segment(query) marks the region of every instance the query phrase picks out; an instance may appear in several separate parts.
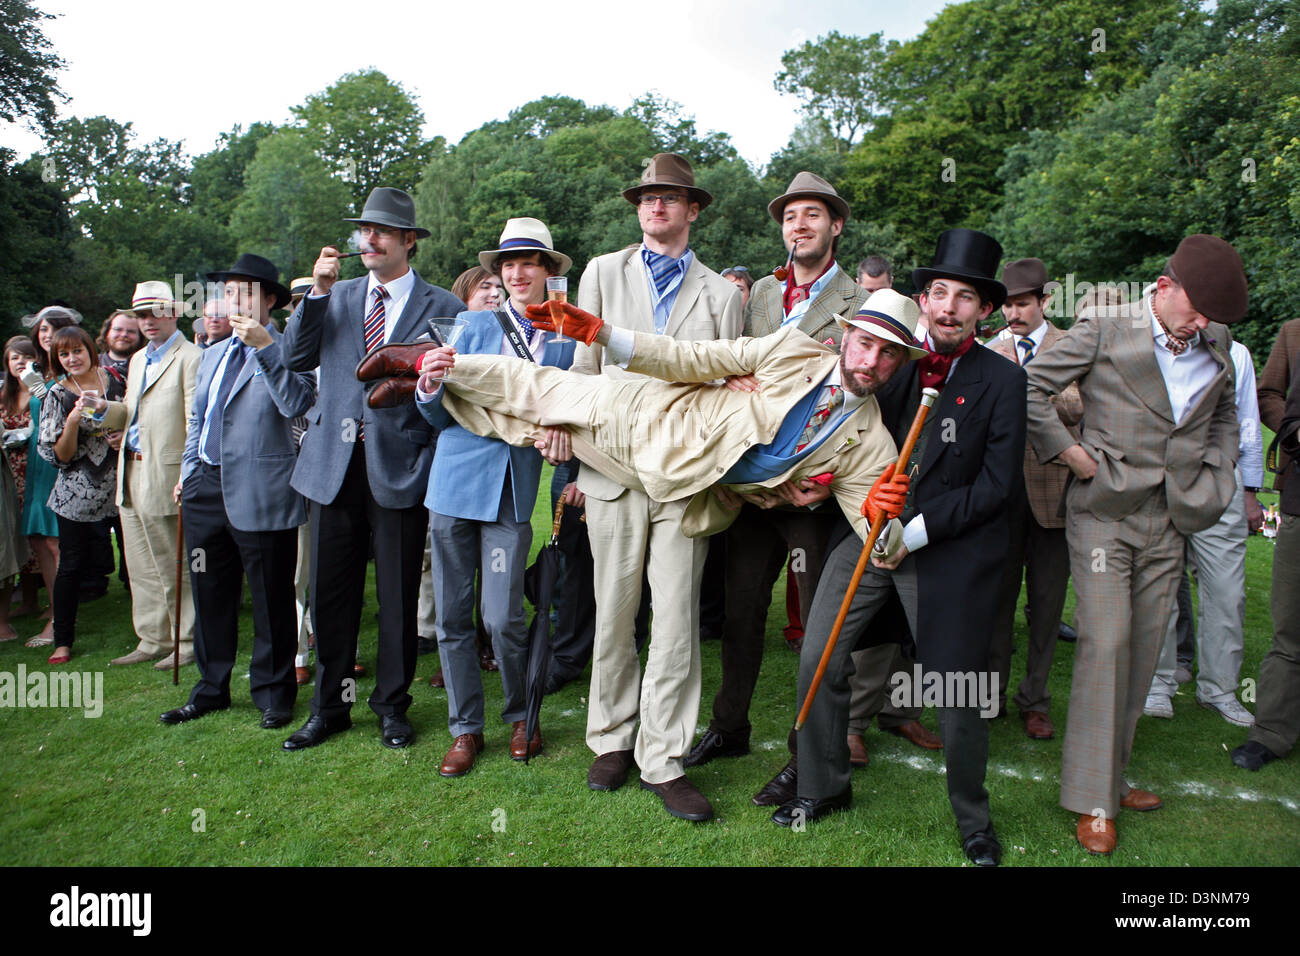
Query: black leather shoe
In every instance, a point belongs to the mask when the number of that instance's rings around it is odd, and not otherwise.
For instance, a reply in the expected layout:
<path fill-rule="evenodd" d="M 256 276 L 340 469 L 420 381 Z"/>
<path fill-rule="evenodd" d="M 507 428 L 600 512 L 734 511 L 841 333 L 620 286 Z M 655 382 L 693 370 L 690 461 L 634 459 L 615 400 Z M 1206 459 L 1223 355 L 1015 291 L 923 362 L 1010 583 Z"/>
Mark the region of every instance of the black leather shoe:
<path fill-rule="evenodd" d="M 1063 621 L 1059 623 L 1058 634 L 1058 638 L 1060 641 L 1073 643 L 1077 641 L 1077 633 L 1073 627 Z"/>
<path fill-rule="evenodd" d="M 1259 742 L 1249 740 L 1234 749 L 1231 753 L 1231 759 L 1234 765 L 1250 771 L 1258 771 L 1266 764 L 1280 758 Z"/>
<path fill-rule="evenodd" d="M 704 765 L 716 758 L 744 756 L 750 753 L 749 733 L 728 735 L 709 729 L 682 762 L 684 767 L 692 767 Z"/>
<path fill-rule="evenodd" d="M 381 743 L 386 747 L 398 749 L 408 746 L 414 740 L 414 730 L 403 714 L 388 714 L 381 717 Z"/>
<path fill-rule="evenodd" d="M 778 808 L 772 816 L 772 820 L 779 825 L 789 827 L 798 822 L 806 823 L 811 822 L 839 810 L 847 809 L 851 803 L 851 788 L 846 788 L 841 794 L 828 798 L 815 798 L 797 797 Z"/>
<path fill-rule="evenodd" d="M 975 833 L 965 838 L 963 842 L 963 851 L 967 858 L 977 866 L 986 867 L 997 867 L 1000 863 L 1003 848 L 991 826 L 988 830 Z"/>
<path fill-rule="evenodd" d="M 215 708 L 193 703 L 188 703 L 181 707 L 166 712 L 160 715 L 159 719 L 162 723 L 171 725 L 180 724 L 226 708 Z"/>
<path fill-rule="evenodd" d="M 282 727 L 288 725 L 292 718 L 290 712 L 267 709 L 262 712 L 262 717 L 260 723 L 261 729 L 277 729 Z"/>
<path fill-rule="evenodd" d="M 314 715 L 297 731 L 290 736 L 283 744 L 283 749 L 292 751 L 312 747 L 320 744 L 334 734 L 350 729 L 352 725 L 349 715 L 345 714 L 330 720 L 320 715 Z"/>
<path fill-rule="evenodd" d="M 797 768 L 796 761 L 792 758 L 773 779 L 768 782 L 752 799 L 755 806 L 781 806 L 792 801 L 797 798 Z"/>

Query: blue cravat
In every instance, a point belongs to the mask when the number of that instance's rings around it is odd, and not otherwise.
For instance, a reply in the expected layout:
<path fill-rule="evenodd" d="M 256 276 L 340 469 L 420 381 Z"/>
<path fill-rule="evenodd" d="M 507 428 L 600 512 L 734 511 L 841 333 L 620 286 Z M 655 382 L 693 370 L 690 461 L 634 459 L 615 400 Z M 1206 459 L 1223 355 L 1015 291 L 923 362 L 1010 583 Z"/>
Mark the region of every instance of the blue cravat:
<path fill-rule="evenodd" d="M 653 282 L 660 298 L 666 294 L 671 284 L 673 278 L 679 271 L 679 261 L 668 255 L 656 253 L 646 248 L 644 255 L 647 266 L 650 271 Z"/>
<path fill-rule="evenodd" d="M 508 299 L 507 306 L 511 314 L 518 324 L 523 332 L 526 344 L 530 344 L 535 330 L 530 320 L 516 311 Z"/>

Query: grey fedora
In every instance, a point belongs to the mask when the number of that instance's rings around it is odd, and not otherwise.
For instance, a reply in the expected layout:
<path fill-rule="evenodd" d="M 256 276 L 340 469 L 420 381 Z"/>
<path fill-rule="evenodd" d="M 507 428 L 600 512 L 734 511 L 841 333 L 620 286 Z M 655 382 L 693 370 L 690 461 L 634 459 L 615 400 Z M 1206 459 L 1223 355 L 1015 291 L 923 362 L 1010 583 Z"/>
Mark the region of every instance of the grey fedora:
<path fill-rule="evenodd" d="M 397 229 L 414 231 L 419 239 L 431 236 L 430 231 L 414 225 L 414 203 L 412 197 L 403 190 L 390 187 L 376 187 L 369 195 L 360 216 L 355 218 L 345 218 L 344 221 L 358 223 L 369 223 Z"/>

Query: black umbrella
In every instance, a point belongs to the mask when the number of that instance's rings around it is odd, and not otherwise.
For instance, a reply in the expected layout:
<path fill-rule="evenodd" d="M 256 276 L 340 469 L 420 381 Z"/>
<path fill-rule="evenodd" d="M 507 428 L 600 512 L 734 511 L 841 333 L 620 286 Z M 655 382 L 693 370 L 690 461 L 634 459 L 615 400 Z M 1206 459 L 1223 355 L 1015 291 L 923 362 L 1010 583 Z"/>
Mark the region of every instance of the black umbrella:
<path fill-rule="evenodd" d="M 551 659 L 550 608 L 554 589 L 561 570 L 562 558 L 558 543 L 565 504 L 563 496 L 555 508 L 551 539 L 539 552 L 536 561 L 525 571 L 524 584 L 525 594 L 534 606 L 534 617 L 530 627 L 526 690 L 526 713 L 525 740 L 531 742 L 538 731 L 541 707 Z"/>

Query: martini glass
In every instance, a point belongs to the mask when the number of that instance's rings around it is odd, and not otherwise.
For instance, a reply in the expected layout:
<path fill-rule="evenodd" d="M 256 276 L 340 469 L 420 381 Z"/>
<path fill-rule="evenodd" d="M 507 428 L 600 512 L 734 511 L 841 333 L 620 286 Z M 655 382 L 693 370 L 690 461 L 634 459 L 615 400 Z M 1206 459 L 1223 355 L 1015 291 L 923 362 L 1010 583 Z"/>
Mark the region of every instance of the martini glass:
<path fill-rule="evenodd" d="M 454 348 L 468 327 L 469 323 L 467 319 L 458 316 L 433 318 L 429 321 L 442 344 Z M 448 380 L 451 376 L 451 369 L 444 370 L 443 381 Z"/>

